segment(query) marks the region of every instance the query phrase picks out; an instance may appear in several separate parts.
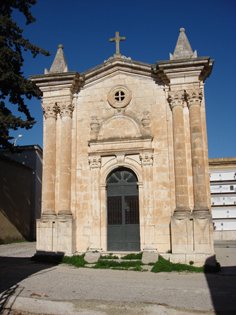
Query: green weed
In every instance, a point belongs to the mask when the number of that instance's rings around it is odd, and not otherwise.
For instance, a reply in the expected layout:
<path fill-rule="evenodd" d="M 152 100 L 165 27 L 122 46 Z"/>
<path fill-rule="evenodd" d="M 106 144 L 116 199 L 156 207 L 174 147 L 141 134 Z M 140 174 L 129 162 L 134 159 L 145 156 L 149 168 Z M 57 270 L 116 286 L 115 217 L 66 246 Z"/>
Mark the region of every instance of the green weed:
<path fill-rule="evenodd" d="M 129 260 L 133 260 L 142 259 L 142 253 L 135 254 L 131 253 L 132 254 L 129 254 L 125 256 L 124 256 L 120 259 Z"/>
<path fill-rule="evenodd" d="M 159 258 L 158 262 L 155 263 L 151 271 L 156 273 L 161 272 L 170 272 L 175 271 L 180 272 L 187 271 L 202 272 L 204 271 L 204 267 L 196 267 L 183 264 L 175 264 L 165 259 L 161 256 L 159 256 Z"/>
<path fill-rule="evenodd" d="M 101 256 L 100 259 L 119 259 L 119 257 L 112 254 L 108 254 L 110 255 Z"/>
<path fill-rule="evenodd" d="M 127 270 L 132 267 L 136 268 L 137 267 L 141 267 L 139 266 L 143 265 L 141 261 L 124 261 L 120 262 L 114 261 L 102 260 L 100 258 L 93 268 L 98 269 L 110 269 L 110 268 L 114 269 L 114 267 L 117 268 L 123 268 L 126 270 Z"/>

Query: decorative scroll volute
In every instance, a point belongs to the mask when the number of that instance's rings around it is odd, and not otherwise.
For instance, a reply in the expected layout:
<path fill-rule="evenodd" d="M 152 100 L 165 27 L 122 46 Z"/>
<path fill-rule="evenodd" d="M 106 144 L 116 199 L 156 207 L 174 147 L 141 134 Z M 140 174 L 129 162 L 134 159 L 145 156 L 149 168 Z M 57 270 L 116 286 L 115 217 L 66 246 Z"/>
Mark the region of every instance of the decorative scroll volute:
<path fill-rule="evenodd" d="M 64 103 L 60 103 L 58 104 L 59 110 L 61 117 L 66 116 L 72 117 L 72 114 L 74 109 L 74 105 L 70 102 L 62 102 Z"/>
<path fill-rule="evenodd" d="M 171 109 L 173 109 L 173 107 L 177 106 L 181 106 L 183 107 L 185 99 L 185 92 L 183 91 L 176 91 L 172 92 L 169 92 L 168 95 L 168 100 L 170 104 Z"/>
<path fill-rule="evenodd" d="M 144 129 L 149 130 L 150 130 L 151 118 L 150 120 L 149 113 L 151 112 L 147 111 L 144 111 L 143 114 L 143 118 L 141 120 L 142 125 Z"/>
<path fill-rule="evenodd" d="M 203 95 L 202 90 L 200 89 L 195 89 L 193 90 L 187 90 L 186 92 L 186 96 L 188 107 L 190 107 L 192 105 L 199 105 L 200 107 Z"/>
<path fill-rule="evenodd" d="M 51 117 L 56 119 L 56 118 L 58 111 L 58 107 L 56 103 L 43 103 L 42 106 L 43 111 L 45 119 L 46 118 Z"/>
<path fill-rule="evenodd" d="M 101 156 L 97 155 L 93 155 L 95 156 L 89 156 L 88 160 L 89 162 L 90 167 L 91 169 L 96 168 L 100 168 L 101 166 Z"/>
<path fill-rule="evenodd" d="M 99 123 L 97 117 L 98 116 L 93 116 L 92 115 L 91 120 L 90 126 L 91 132 L 97 133 L 99 129 Z"/>
<path fill-rule="evenodd" d="M 143 165 L 152 165 L 153 163 L 153 153 L 149 152 L 145 152 L 145 153 L 140 154 L 140 160 L 142 164 Z"/>

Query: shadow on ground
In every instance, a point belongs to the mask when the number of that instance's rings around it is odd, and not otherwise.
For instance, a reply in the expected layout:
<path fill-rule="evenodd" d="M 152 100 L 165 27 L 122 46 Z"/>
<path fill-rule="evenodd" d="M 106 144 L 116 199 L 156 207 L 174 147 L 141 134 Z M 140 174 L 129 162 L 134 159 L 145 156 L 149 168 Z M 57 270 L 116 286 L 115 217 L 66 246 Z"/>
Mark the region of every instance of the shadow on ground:
<path fill-rule="evenodd" d="M 1 278 L 0 285 L 0 314 L 1 314 L 6 304 L 10 297 L 14 295 L 16 299 L 19 294 L 24 290 L 25 287 L 19 286 L 19 282 L 39 272 L 46 272 L 55 266 L 55 264 L 35 263 L 29 258 L 22 258 L 4 257 L 0 257 L 0 280 Z M 13 301 L 12 305 L 15 303 Z M 9 310 L 11 310 L 11 306 Z"/>
<path fill-rule="evenodd" d="M 236 266 L 229 266 L 225 267 L 221 267 L 221 271 L 214 273 L 205 273 L 205 275 L 211 295 L 212 303 L 214 307 L 215 313 L 217 315 L 231 315 L 235 314 L 236 306 L 236 299 L 235 295 L 236 289 Z M 207 260 L 206 263 L 207 265 Z"/>

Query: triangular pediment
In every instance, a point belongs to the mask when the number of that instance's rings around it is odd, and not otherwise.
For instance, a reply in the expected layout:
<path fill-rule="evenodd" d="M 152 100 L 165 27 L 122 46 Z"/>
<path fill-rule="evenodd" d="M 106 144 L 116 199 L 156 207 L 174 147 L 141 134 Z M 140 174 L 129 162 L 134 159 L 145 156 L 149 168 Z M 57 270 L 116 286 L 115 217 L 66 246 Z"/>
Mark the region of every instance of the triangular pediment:
<path fill-rule="evenodd" d="M 115 75 L 118 73 L 123 73 L 142 76 L 152 78 L 150 77 L 155 77 L 159 82 L 158 76 L 156 76 L 153 72 L 153 66 L 154 65 L 145 63 L 134 61 L 130 59 L 125 59 L 121 57 L 111 57 L 102 64 L 101 64 L 82 73 L 81 72 L 81 76 L 82 78 L 83 76 L 84 84 L 88 84 L 95 81 L 103 78 L 109 75 Z"/>

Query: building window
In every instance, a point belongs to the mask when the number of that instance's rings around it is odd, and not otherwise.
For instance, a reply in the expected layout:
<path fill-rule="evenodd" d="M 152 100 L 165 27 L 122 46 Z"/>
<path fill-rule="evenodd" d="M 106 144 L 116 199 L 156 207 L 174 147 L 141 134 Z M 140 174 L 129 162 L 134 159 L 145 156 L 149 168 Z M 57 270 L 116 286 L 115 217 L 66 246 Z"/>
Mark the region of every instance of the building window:
<path fill-rule="evenodd" d="M 234 186 L 232 184 L 230 187 L 230 190 L 234 190 Z"/>

